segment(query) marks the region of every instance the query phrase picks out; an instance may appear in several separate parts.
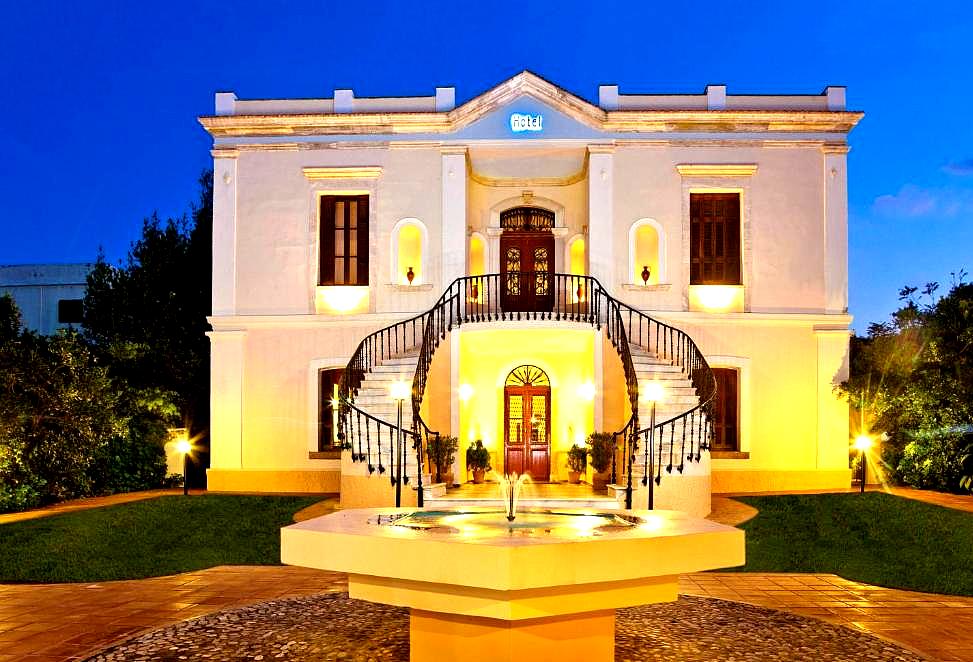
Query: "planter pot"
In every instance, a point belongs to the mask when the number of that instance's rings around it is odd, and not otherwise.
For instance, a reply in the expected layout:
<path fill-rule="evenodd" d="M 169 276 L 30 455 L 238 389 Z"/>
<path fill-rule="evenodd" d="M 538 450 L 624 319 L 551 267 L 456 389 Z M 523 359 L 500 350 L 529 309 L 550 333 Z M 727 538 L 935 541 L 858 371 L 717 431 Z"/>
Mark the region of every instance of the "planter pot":
<path fill-rule="evenodd" d="M 473 473 L 473 484 L 482 484 L 484 481 L 485 470 L 479 469 L 474 469 L 472 473 Z"/>
<path fill-rule="evenodd" d="M 454 476 L 452 471 L 441 474 L 441 482 L 445 483 L 450 488 L 453 484 L 454 480 Z"/>
<path fill-rule="evenodd" d="M 580 484 L 580 476 L 581 476 L 580 472 L 570 471 L 568 473 L 568 484 Z"/>
<path fill-rule="evenodd" d="M 597 493 L 605 493 L 611 476 L 610 472 L 606 471 L 601 473 L 594 473 L 592 479 L 593 491 Z"/>

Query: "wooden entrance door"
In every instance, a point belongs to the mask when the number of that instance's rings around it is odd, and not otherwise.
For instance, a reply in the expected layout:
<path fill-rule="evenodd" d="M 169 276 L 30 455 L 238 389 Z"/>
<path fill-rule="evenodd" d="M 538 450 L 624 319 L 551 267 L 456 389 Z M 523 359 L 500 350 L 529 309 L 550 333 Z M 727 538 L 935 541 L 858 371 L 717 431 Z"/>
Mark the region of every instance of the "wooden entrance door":
<path fill-rule="evenodd" d="M 532 207 L 519 207 L 501 212 L 500 220 L 503 231 L 500 241 L 501 297 L 502 310 L 517 312 L 548 312 L 552 310 L 554 299 L 553 285 L 554 259 L 554 214 L 548 210 Z"/>
<path fill-rule="evenodd" d="M 504 474 L 530 474 L 533 481 L 547 482 L 550 477 L 550 450 L 551 394 L 550 383 L 546 373 L 535 366 L 526 365 L 515 369 L 508 375 L 504 390 Z"/>

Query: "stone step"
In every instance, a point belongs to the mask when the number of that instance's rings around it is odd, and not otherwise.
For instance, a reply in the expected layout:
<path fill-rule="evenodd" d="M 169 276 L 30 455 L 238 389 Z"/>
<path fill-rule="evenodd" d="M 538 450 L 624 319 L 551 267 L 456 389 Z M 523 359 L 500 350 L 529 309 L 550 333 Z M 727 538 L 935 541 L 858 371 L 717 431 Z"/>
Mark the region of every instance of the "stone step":
<path fill-rule="evenodd" d="M 419 361 L 415 360 L 398 363 L 383 363 L 372 367 L 371 371 L 366 376 L 366 380 L 372 375 L 381 375 L 414 374 Z"/>

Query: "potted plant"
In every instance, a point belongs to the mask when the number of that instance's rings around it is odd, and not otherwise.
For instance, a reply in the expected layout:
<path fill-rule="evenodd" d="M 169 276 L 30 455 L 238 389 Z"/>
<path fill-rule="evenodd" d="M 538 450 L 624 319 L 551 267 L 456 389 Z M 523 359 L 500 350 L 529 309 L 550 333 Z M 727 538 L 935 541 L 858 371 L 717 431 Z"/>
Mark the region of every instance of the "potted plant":
<path fill-rule="evenodd" d="M 488 449 L 485 448 L 482 441 L 478 439 L 467 448 L 466 455 L 466 462 L 468 470 L 473 471 L 473 484 L 480 484 L 484 482 L 484 474 L 491 469 L 490 464 L 490 455 Z"/>
<path fill-rule="evenodd" d="M 427 450 L 431 464 L 435 467 L 435 483 L 445 482 L 448 486 L 453 484 L 452 466 L 458 446 L 458 438 L 451 436 L 442 435 L 431 438 L 427 445 Z"/>
<path fill-rule="evenodd" d="M 589 434 L 586 442 L 591 458 L 590 462 L 593 469 L 592 485 L 595 492 L 605 492 L 610 477 L 609 471 L 616 448 L 615 436 L 610 433 L 596 433 Z"/>
<path fill-rule="evenodd" d="M 580 476 L 586 472 L 587 464 L 587 455 L 588 451 L 585 447 L 575 444 L 568 450 L 568 482 L 571 484 L 580 484 Z"/>

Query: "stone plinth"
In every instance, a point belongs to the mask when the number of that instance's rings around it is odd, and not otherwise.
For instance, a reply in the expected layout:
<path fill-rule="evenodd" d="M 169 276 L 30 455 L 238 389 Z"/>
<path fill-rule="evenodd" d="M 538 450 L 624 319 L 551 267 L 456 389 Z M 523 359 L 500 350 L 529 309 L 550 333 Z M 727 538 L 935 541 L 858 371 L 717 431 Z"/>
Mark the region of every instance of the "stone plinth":
<path fill-rule="evenodd" d="M 578 517 L 554 532 L 550 529 L 507 529 L 499 512 L 497 527 L 463 527 L 461 517 L 446 513 L 455 531 L 420 530 L 375 522 L 381 517 L 393 517 L 416 509 L 365 509 L 341 511 L 282 529 L 282 561 L 287 564 L 344 572 L 349 574 L 349 594 L 354 598 L 411 608 L 411 660 L 456 659 L 473 660 L 558 659 L 612 660 L 615 608 L 676 600 L 678 574 L 741 565 L 744 561 L 744 532 L 674 511 L 610 511 L 632 518 L 633 525 L 602 530 L 589 527 L 591 518 Z M 598 515 L 603 511 L 577 510 L 572 515 Z M 464 511 L 489 512 L 490 508 L 472 508 Z"/>

